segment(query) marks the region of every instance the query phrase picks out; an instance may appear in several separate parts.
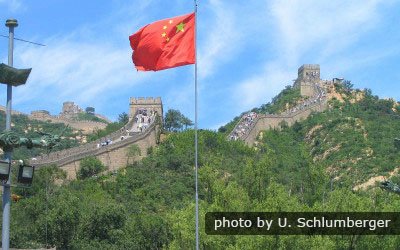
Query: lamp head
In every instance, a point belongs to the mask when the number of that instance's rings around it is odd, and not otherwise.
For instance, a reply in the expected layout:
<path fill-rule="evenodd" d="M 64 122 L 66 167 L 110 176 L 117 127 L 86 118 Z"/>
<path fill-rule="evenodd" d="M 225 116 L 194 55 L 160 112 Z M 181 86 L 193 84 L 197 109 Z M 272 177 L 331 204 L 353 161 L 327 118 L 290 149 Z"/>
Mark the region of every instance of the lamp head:
<path fill-rule="evenodd" d="M 5 26 L 10 27 L 8 28 L 17 27 L 18 25 L 18 21 L 15 19 L 7 19 L 6 22 Z"/>

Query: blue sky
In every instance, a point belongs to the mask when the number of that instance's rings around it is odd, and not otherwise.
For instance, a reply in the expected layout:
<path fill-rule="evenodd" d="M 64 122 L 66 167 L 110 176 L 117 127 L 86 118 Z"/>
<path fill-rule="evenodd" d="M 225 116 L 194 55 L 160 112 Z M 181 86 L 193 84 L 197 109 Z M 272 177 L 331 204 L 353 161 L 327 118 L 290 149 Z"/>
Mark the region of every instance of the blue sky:
<path fill-rule="evenodd" d="M 242 112 L 267 102 L 297 77 L 297 68 L 304 63 L 321 64 L 321 78 L 343 77 L 350 80 L 358 88 L 368 88 L 381 97 L 400 98 L 400 0 L 340 0 L 332 1 L 310 0 L 249 0 L 245 1 L 199 0 L 198 21 L 199 119 L 199 128 L 216 129 Z M 166 110 L 170 108 L 178 109 L 194 120 L 194 66 L 187 66 L 156 72 L 137 72 L 131 61 L 131 50 L 128 37 L 141 27 L 154 21 L 193 12 L 193 1 L 183 0 L 154 0 L 138 1 L 118 0 L 104 1 L 44 0 L 40 1 L 0 0 L 0 35 L 8 35 L 8 30 L 4 25 L 6 18 L 17 18 L 20 24 L 15 33 L 16 37 L 47 44 L 46 48 L 16 41 L 15 47 L 14 66 L 18 68 L 33 68 L 28 84 L 13 89 L 13 108 L 28 113 L 33 110 L 45 109 L 54 114 L 59 114 L 63 101 L 73 101 L 82 107 L 94 106 L 97 112 L 116 120 L 119 113 L 128 112 L 129 97 L 150 96 L 161 96 Z M 0 61 L 7 63 L 7 39 L 0 37 Z M 0 104 L 5 105 L 6 88 L 3 84 L 0 88 Z"/>

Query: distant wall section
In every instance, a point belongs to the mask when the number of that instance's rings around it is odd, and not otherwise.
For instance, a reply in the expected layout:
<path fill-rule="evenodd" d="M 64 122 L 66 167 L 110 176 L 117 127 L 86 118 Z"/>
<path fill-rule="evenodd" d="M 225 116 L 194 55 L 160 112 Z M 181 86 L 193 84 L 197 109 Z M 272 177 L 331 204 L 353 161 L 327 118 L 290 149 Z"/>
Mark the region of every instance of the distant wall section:
<path fill-rule="evenodd" d="M 260 115 L 255 122 L 253 127 L 250 132 L 244 140 L 247 145 L 253 145 L 257 138 L 257 137 L 261 131 L 271 129 L 280 129 L 282 123 L 286 123 L 288 126 L 292 126 L 296 121 L 300 121 L 305 119 L 313 112 L 320 112 L 324 111 L 327 107 L 326 99 L 324 102 L 314 104 L 303 110 L 300 110 L 292 114 L 288 115 L 274 115 L 270 114 L 264 115 Z"/>
<path fill-rule="evenodd" d="M 48 111 L 44 110 L 38 110 L 36 111 L 32 111 L 30 116 L 28 114 L 28 118 L 37 120 L 45 122 L 60 123 L 66 124 L 75 129 L 80 130 L 85 134 L 91 133 L 97 129 L 104 129 L 107 125 L 107 123 L 92 121 L 87 121 L 83 120 L 79 121 L 67 118 L 68 117 L 60 116 L 52 116 Z"/>

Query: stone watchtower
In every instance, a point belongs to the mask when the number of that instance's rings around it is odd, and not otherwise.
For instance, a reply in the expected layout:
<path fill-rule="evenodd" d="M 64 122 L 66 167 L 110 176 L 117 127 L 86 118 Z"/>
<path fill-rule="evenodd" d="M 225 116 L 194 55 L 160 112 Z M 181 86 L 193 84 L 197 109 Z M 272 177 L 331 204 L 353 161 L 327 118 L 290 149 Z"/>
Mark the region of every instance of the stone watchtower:
<path fill-rule="evenodd" d="M 318 64 L 303 64 L 298 70 L 298 77 L 296 80 L 294 84 L 295 87 L 300 87 L 300 91 L 302 96 L 313 96 L 314 92 L 314 85 L 319 83 L 320 81 L 320 65 Z"/>
<path fill-rule="evenodd" d="M 61 111 L 60 116 L 62 116 L 66 118 L 70 118 L 74 116 L 79 113 L 83 112 L 83 111 L 79 106 L 74 104 L 74 102 L 73 102 L 68 101 L 63 103 L 62 112 Z"/>
<path fill-rule="evenodd" d="M 163 111 L 161 97 L 157 97 L 155 98 L 151 97 L 143 98 L 145 97 L 140 97 L 136 98 L 132 97 L 130 99 L 130 103 L 129 120 L 131 120 L 135 115 L 137 111 L 141 109 L 145 109 L 149 111 L 152 110 L 156 111 L 160 116 L 160 117 L 162 121 Z"/>

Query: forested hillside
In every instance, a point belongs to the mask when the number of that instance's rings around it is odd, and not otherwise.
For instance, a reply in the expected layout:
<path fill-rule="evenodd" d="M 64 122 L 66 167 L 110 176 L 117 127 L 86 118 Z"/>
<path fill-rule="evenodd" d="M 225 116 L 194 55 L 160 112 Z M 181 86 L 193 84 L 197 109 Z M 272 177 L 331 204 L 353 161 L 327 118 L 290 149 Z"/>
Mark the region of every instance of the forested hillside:
<path fill-rule="evenodd" d="M 400 197 L 372 185 L 365 189 L 353 190 L 355 186 L 377 175 L 387 176 L 400 165 L 399 151 L 394 144 L 394 138 L 399 136 L 400 126 L 399 107 L 393 100 L 382 100 L 372 94 L 369 90 L 357 91 L 337 85 L 338 98 L 330 101 L 330 108 L 324 112 L 313 114 L 307 119 L 289 127 L 282 125 L 282 129 L 265 131 L 259 137 L 256 147 L 250 148 L 240 141 L 228 141 L 224 133 L 203 130 L 199 132 L 199 149 L 201 249 L 396 249 L 400 244 L 399 236 L 217 236 L 206 235 L 204 231 L 204 215 L 209 211 L 397 211 L 400 206 Z M 179 133 L 170 133 L 158 147 L 149 149 L 147 157 L 114 174 L 60 183 L 65 175 L 55 167 L 42 168 L 35 175 L 34 187 L 24 190 L 12 189 L 19 194 L 24 198 L 12 204 L 11 246 L 21 248 L 55 246 L 59 249 L 193 249 L 195 244 L 194 209 L 194 169 L 193 130 L 187 130 Z M 259 109 L 278 110 L 300 97 L 292 90 L 286 90 L 271 104 L 265 105 Z M 392 174 L 393 181 L 399 180 L 396 173 Z"/>
<path fill-rule="evenodd" d="M 44 122 L 36 120 L 31 120 L 25 115 L 12 115 L 11 122 L 12 120 L 11 127 L 13 132 L 17 133 L 20 137 L 35 138 L 40 138 L 41 136 L 38 132 L 50 133 L 56 135 L 62 135 L 61 143 L 52 150 L 61 150 L 61 149 L 73 147 L 78 145 L 82 136 L 79 131 L 75 131 L 71 128 L 61 123 L 56 123 Z M 13 157 L 15 159 L 29 159 L 41 153 L 46 153 L 47 149 L 35 148 L 31 150 L 26 149 L 26 147 L 22 147 L 14 150 Z M 0 111 L 0 131 L 3 131 L 5 129 L 6 117 L 4 112 Z"/>
<path fill-rule="evenodd" d="M 85 135 L 79 130 L 67 126 L 63 123 L 59 123 L 45 122 L 28 118 L 26 115 L 12 115 L 12 131 L 22 137 L 31 138 L 40 138 L 42 133 L 50 133 L 54 135 L 61 135 L 61 141 L 53 149 L 34 148 L 29 150 L 25 147 L 16 148 L 13 152 L 13 159 L 17 159 L 26 160 L 35 157 L 40 154 L 56 151 L 78 146 L 78 145 L 95 140 L 108 135 L 124 126 L 128 121 L 128 116 L 125 112 L 118 116 L 118 121 L 110 123 L 103 129 L 96 129 L 92 134 Z M 5 130 L 5 113 L 0 110 L 0 131 Z M 87 117 L 82 113 L 82 117 Z M 98 121 L 95 118 L 94 121 Z"/>

